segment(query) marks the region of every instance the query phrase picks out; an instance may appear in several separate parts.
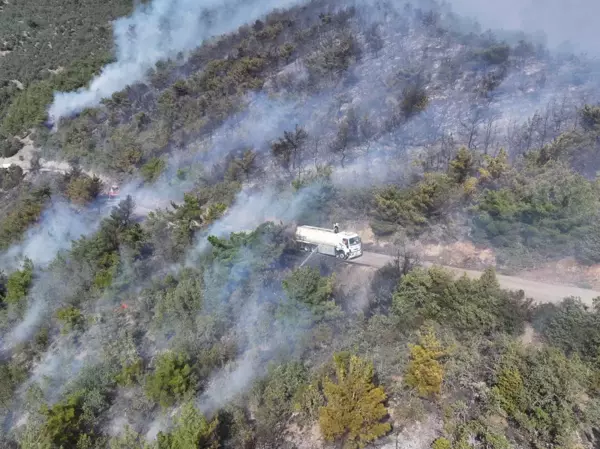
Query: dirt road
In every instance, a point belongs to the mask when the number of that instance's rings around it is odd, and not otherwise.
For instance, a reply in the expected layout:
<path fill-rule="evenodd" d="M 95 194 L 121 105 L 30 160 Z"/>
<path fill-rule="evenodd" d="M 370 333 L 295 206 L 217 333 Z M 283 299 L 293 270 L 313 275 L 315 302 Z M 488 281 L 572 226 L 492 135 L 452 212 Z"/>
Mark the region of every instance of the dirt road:
<path fill-rule="evenodd" d="M 19 166 L 26 174 L 31 170 L 32 162 L 34 155 L 38 150 L 29 136 L 28 136 L 23 139 L 20 139 L 24 146 L 16 155 L 8 158 L 0 158 L 0 168 L 8 168 L 12 165 Z M 63 161 L 56 161 L 41 159 L 39 160 L 40 166 L 39 171 L 44 172 L 54 172 L 64 174 L 68 173 L 71 169 L 71 165 L 67 162 Z M 109 184 L 111 181 L 107 176 L 87 170 L 81 170 L 90 177 L 96 176 L 102 180 L 105 184 Z"/>
<path fill-rule="evenodd" d="M 575 287 L 538 282 L 511 276 L 501 275 L 496 276 L 502 288 L 509 290 L 523 290 L 527 297 L 531 298 L 538 303 L 558 303 L 563 299 L 570 296 L 579 297 L 585 304 L 592 305 L 593 299 L 600 296 L 600 291 L 591 290 Z M 394 257 L 383 254 L 368 252 L 364 252 L 361 257 L 348 261 L 349 263 L 367 266 L 378 269 L 389 263 L 394 261 Z M 483 273 L 476 271 L 444 266 L 448 269 L 460 276 L 466 273 L 469 278 L 478 278 Z M 424 261 L 423 266 L 430 266 L 434 264 Z"/>

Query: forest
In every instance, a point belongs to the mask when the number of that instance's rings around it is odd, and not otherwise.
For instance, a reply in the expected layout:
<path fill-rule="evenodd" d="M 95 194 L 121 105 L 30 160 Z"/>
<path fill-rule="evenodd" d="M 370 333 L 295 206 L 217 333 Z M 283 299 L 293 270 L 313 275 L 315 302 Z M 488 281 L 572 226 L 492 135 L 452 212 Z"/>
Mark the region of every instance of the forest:
<path fill-rule="evenodd" d="M 392 3 L 313 0 L 272 8 L 267 1 L 261 18 L 233 28 L 208 8 L 196 22 L 222 31 L 210 38 L 198 37 L 196 48 L 159 59 L 145 75 L 90 106 L 52 120 L 48 109 L 64 100 L 59 91 L 84 97 L 92 84 L 107 86 L 108 68 L 146 47 L 141 21 L 126 47 L 114 49 L 112 20 L 140 11 L 139 21 L 183 17 L 190 12 L 160 8 L 169 2 L 54 0 L 45 6 L 30 0 L 0 4 L 0 433 L 0 448 L 41 449 L 343 448 L 530 449 L 597 447 L 600 433 L 600 305 L 569 296 L 559 303 L 533 301 L 526 292 L 501 289 L 497 273 L 514 273 L 566 259 L 589 271 L 600 268 L 600 113 L 598 65 L 592 58 L 553 51 L 527 34 L 486 31 L 437 2 Z M 335 221 L 372 236 L 372 246 L 394 251 L 395 261 L 379 269 L 350 265 L 323 255 L 307 259 L 294 245 L 295 224 L 330 227 Z M 411 243 L 446 245 L 461 241 L 495 252 L 495 262 L 474 279 L 425 262 Z M 105 191 L 114 183 L 121 185 L 121 199 L 107 206 Z M 160 36 L 177 44 L 177 31 L 164 24 Z M 68 163 L 67 171 L 52 170 L 49 161 Z"/>

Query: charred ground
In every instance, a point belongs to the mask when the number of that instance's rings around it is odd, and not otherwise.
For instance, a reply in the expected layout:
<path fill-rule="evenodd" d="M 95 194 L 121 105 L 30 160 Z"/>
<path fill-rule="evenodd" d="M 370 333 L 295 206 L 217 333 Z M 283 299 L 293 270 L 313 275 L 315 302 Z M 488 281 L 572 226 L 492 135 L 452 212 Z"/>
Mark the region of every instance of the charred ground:
<path fill-rule="evenodd" d="M 28 39 L 15 38 L 24 30 L 6 28 L 12 53 L 3 55 L 1 111 L 4 157 L 14 156 L 27 132 L 43 159 L 71 163 L 68 173 L 42 173 L 33 164 L 27 173 L 16 167 L 0 168 L 0 246 L 13 262 L 0 279 L 0 327 L 3 349 L 0 401 L 7 447 L 156 448 L 358 446 L 376 442 L 383 447 L 555 447 L 594 446 L 598 425 L 598 312 L 571 298 L 558 305 L 535 306 L 521 293 L 501 290 L 491 269 L 478 280 L 457 279 L 440 268 L 422 269 L 408 249 L 413 241 L 441 243 L 469 241 L 495 250 L 499 266 L 517 270 L 570 255 L 588 266 L 600 262 L 598 157 L 600 129 L 597 64 L 580 56 L 554 54 L 523 35 L 497 36 L 465 22 L 435 3 L 394 7 L 387 3 L 350 4 L 317 0 L 271 14 L 232 33 L 212 38 L 190 54 L 159 62 L 146 79 L 104 99 L 100 105 L 59 121 L 55 132 L 44 126 L 53 91 L 83 87 L 108 59 L 95 58 L 110 47 L 103 27 L 112 14 L 126 14 L 132 5 L 106 5 L 99 9 L 60 4 L 79 13 L 71 29 L 90 34 L 79 47 L 60 40 L 61 20 L 27 13 Z M 288 223 L 325 225 L 366 221 L 379 239 L 403 248 L 403 259 L 372 274 L 314 261 L 299 269 Z M 94 206 L 107 182 L 120 182 L 125 199 L 111 211 L 99 212 Z M 534 328 L 540 345 L 526 345 L 519 339 L 528 325 Z M 58 57 L 37 51 L 52 34 Z M 152 210 L 144 221 L 136 219 L 136 202 Z M 427 423 L 430 431 L 419 435 L 409 432 L 417 422 Z M 65 69 L 42 77 L 33 74 L 59 65 Z M 13 255 L 32 254 L 15 269 Z M 62 223 L 57 237 L 44 233 Z"/>

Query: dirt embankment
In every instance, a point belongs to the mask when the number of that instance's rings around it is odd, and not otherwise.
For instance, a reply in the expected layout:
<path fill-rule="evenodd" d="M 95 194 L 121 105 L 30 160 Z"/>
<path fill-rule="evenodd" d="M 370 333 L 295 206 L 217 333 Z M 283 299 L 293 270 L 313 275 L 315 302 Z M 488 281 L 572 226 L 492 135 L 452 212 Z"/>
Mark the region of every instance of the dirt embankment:
<path fill-rule="evenodd" d="M 535 268 L 519 271 L 518 275 L 522 278 L 541 282 L 556 283 L 578 287 L 600 290 L 600 265 L 585 266 L 580 264 L 572 256 L 555 261 L 545 263 Z M 493 250 L 476 246 L 470 242 L 456 242 L 448 245 L 423 245 L 420 252 L 425 260 L 451 266 L 481 270 L 489 266 L 495 266 L 501 274 L 504 270 L 498 269 L 496 257 Z"/>
<path fill-rule="evenodd" d="M 460 241 L 449 244 L 426 244 L 421 242 L 399 243 L 375 238 L 368 224 L 360 223 L 352 223 L 345 226 L 354 230 L 361 236 L 366 252 L 360 263 L 374 267 L 380 267 L 393 260 L 399 251 L 408 251 L 418 257 L 426 265 L 442 265 L 460 274 L 465 273 L 472 277 L 479 276 L 486 267 L 496 267 L 501 285 L 505 288 L 513 290 L 524 290 L 528 296 L 542 302 L 558 302 L 569 295 L 578 296 L 587 303 L 591 304 L 593 298 L 600 296 L 600 265 L 590 266 L 582 266 L 572 258 L 567 258 L 545 264 L 537 268 L 519 272 L 517 277 L 498 268 L 496 256 L 492 249 L 478 247 L 469 241 Z"/>

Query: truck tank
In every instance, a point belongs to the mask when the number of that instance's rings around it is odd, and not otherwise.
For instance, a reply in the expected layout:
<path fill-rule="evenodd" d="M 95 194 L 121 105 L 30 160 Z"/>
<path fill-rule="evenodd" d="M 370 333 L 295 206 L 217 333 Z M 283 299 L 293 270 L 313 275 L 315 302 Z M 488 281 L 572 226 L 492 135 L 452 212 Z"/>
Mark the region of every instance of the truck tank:
<path fill-rule="evenodd" d="M 347 259 L 362 256 L 362 245 L 360 239 L 356 233 L 352 232 L 338 232 L 339 227 L 335 224 L 334 229 L 329 229 L 310 226 L 297 226 L 295 237 L 299 245 L 305 249 L 313 248 L 317 248 L 318 252 L 329 255 L 338 255 L 341 251 Z"/>
<path fill-rule="evenodd" d="M 342 236 L 349 239 L 350 234 L 343 232 L 336 233 L 332 230 L 328 229 L 309 226 L 297 226 L 296 235 L 299 240 L 307 241 L 312 243 L 319 244 L 337 245 L 341 242 Z"/>

